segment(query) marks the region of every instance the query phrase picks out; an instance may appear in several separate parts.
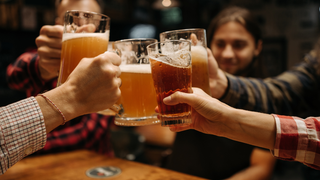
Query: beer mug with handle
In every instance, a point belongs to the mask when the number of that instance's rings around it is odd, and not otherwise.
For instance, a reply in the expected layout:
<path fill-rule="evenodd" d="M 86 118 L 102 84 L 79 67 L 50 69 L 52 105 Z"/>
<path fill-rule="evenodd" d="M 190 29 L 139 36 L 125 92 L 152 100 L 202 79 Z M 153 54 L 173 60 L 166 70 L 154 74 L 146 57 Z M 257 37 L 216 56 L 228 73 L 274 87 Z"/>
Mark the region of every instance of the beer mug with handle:
<path fill-rule="evenodd" d="M 59 75 L 57 85 L 58 86 L 65 82 L 70 74 L 78 64 L 82 58 L 86 57 L 88 58 L 97 56 L 107 51 L 108 49 L 109 38 L 110 30 L 110 18 L 105 15 L 97 13 L 85 11 L 72 10 L 65 13 L 64 25 L 64 29 L 62 41 L 61 60 Z M 120 110 L 120 107 L 116 104 L 109 108 L 116 113 Z"/>
<path fill-rule="evenodd" d="M 122 81 L 122 86 L 120 87 L 121 93 L 120 103 L 121 109 L 117 115 L 114 121 L 116 125 L 127 126 L 141 126 L 146 125 L 157 124 L 161 121 L 157 119 L 157 115 L 155 111 L 155 107 L 157 106 L 156 97 L 151 74 L 151 69 L 147 53 L 147 49 L 146 47 L 150 44 L 157 42 L 157 39 L 141 38 L 135 39 L 126 39 L 113 42 L 113 50 L 119 53 L 122 61 L 120 66 L 121 72 L 120 77 Z"/>

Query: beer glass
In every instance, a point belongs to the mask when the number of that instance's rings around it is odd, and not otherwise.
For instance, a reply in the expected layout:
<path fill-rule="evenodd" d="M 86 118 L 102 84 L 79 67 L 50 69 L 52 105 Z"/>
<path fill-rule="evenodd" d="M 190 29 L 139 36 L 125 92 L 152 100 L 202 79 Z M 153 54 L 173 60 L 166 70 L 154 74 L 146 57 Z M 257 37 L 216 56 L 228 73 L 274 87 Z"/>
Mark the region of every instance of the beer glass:
<path fill-rule="evenodd" d="M 168 31 L 161 33 L 160 34 L 160 42 L 162 42 L 168 40 L 190 40 L 192 45 L 191 47 L 192 61 L 192 81 L 193 87 L 198 87 L 205 91 L 207 94 L 211 95 L 210 87 L 209 86 L 208 61 L 207 50 L 206 33 L 205 29 L 196 28 L 194 29 L 184 29 L 178 30 Z"/>
<path fill-rule="evenodd" d="M 155 111 L 155 107 L 157 106 L 156 97 L 151 74 L 151 69 L 149 61 L 147 54 L 147 45 L 157 42 L 157 39 L 140 38 L 136 39 L 126 39 L 114 42 L 113 45 L 114 51 L 119 53 L 122 61 L 120 66 L 121 72 L 120 77 L 122 81 L 122 85 L 120 88 L 121 92 L 120 105 L 122 109 L 120 111 L 117 115 L 114 121 L 116 125 L 129 126 L 137 126 L 155 124 L 160 123 L 160 119 L 157 119 L 157 115 Z"/>
<path fill-rule="evenodd" d="M 64 26 L 64 30 L 62 40 L 61 58 L 59 74 L 57 85 L 58 86 L 64 83 L 67 79 L 70 74 L 78 64 L 82 58 L 86 57 L 88 58 L 97 56 L 107 51 L 108 47 L 110 26 L 110 18 L 105 15 L 97 13 L 85 11 L 72 10 L 65 13 Z M 120 109 L 116 104 L 109 108 L 116 112 Z"/>
<path fill-rule="evenodd" d="M 58 81 L 58 85 L 64 83 L 70 74 L 78 64 L 82 58 L 87 57 L 94 57 L 107 51 L 108 47 L 109 37 L 110 17 L 97 13 L 82 11 L 73 10 L 65 12 L 64 29 L 62 41 L 61 61 Z"/>
<path fill-rule="evenodd" d="M 159 117 L 162 126 L 172 126 L 188 124 L 192 123 L 191 116 L 191 107 L 187 104 L 183 103 L 172 106 L 166 105 L 163 103 L 163 99 L 168 96 L 178 91 L 189 93 L 193 92 L 192 91 L 192 76 L 191 53 L 191 45 L 190 41 L 184 40 L 171 40 L 158 43 L 160 42 L 152 44 L 147 47 L 149 59 L 151 64 L 151 69 L 154 86 L 156 92 L 157 100 L 159 111 Z"/>

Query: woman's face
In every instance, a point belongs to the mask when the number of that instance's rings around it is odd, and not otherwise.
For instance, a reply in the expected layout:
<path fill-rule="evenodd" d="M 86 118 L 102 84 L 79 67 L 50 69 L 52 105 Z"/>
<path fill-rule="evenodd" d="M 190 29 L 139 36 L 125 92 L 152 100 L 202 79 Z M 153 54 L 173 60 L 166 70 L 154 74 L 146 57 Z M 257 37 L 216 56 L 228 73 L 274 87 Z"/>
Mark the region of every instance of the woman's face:
<path fill-rule="evenodd" d="M 250 64 L 254 57 L 259 55 L 262 47 L 262 41 L 259 41 L 256 46 L 254 38 L 240 23 L 234 22 L 228 22 L 228 23 L 221 25 L 216 31 L 211 42 L 210 47 L 217 62 L 220 68 L 225 71 L 231 74 L 237 74 L 243 71 Z"/>

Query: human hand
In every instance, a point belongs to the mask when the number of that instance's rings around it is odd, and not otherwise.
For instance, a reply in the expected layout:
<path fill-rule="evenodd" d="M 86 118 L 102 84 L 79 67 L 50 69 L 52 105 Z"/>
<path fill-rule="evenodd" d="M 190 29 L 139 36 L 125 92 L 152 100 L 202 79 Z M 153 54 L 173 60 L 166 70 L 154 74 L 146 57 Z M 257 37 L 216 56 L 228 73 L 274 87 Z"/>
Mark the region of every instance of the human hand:
<path fill-rule="evenodd" d="M 188 103 L 192 108 L 192 122 L 190 125 L 176 126 L 171 126 L 169 127 L 171 131 L 177 132 L 189 129 L 194 129 L 203 133 L 225 137 L 230 139 L 270 149 L 274 149 L 276 130 L 276 125 L 274 117 L 271 115 L 257 112 L 253 112 L 240 109 L 233 108 L 208 95 L 198 88 L 193 88 L 193 93 L 189 93 L 177 92 L 163 99 L 163 102 L 167 105 L 175 105 L 179 103 Z"/>
<path fill-rule="evenodd" d="M 212 97 L 217 98 L 218 98 L 222 97 L 226 90 L 228 86 L 228 81 L 224 72 L 220 69 L 219 70 L 218 64 L 212 53 L 212 51 L 208 48 L 207 47 L 208 61 L 209 79 L 209 83 Z"/>
<path fill-rule="evenodd" d="M 185 103 L 189 104 L 192 108 L 192 121 L 193 121 L 191 125 L 181 126 L 170 126 L 170 130 L 177 132 L 189 129 L 194 129 L 204 133 L 209 134 L 221 135 L 224 127 L 223 120 L 224 115 L 229 112 L 233 108 L 221 102 L 216 99 L 211 97 L 202 90 L 198 88 L 193 88 L 193 93 L 189 93 L 177 92 L 163 99 L 163 102 L 167 105 L 175 105 L 179 103 Z"/>
<path fill-rule="evenodd" d="M 74 117 L 85 114 L 97 112 L 101 110 L 107 109 L 111 107 L 120 98 L 121 92 L 119 88 L 121 84 L 121 80 L 119 77 L 121 73 L 119 66 L 121 62 L 120 57 L 114 53 L 110 52 L 105 53 L 93 58 L 83 58 L 78 65 L 70 75 L 66 81 L 66 82 L 59 86 L 61 93 L 67 94 L 65 102 L 71 103 L 67 112 L 64 112 Z"/>
<path fill-rule="evenodd" d="M 38 48 L 39 60 L 39 67 L 41 78 L 45 80 L 49 80 L 58 76 L 59 67 L 60 67 L 61 50 L 62 42 L 63 26 L 59 25 L 52 26 L 48 25 L 46 25 L 42 27 L 40 31 L 40 35 L 36 38 L 36 44 Z"/>

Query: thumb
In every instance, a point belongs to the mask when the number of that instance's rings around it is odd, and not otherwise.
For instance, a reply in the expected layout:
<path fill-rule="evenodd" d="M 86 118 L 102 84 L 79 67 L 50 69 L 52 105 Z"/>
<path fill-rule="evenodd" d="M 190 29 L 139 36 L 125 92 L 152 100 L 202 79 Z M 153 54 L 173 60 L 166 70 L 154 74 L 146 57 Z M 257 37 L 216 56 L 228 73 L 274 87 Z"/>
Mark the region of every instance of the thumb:
<path fill-rule="evenodd" d="M 163 99 L 164 104 L 169 105 L 175 105 L 181 103 L 186 103 L 192 106 L 193 104 L 194 106 L 194 102 L 196 99 L 194 97 L 193 93 L 186 93 L 178 91 L 173 94 Z"/>
<path fill-rule="evenodd" d="M 190 37 L 192 44 L 193 46 L 194 44 L 194 46 L 198 44 L 198 40 L 196 34 L 192 33 L 190 36 Z"/>

